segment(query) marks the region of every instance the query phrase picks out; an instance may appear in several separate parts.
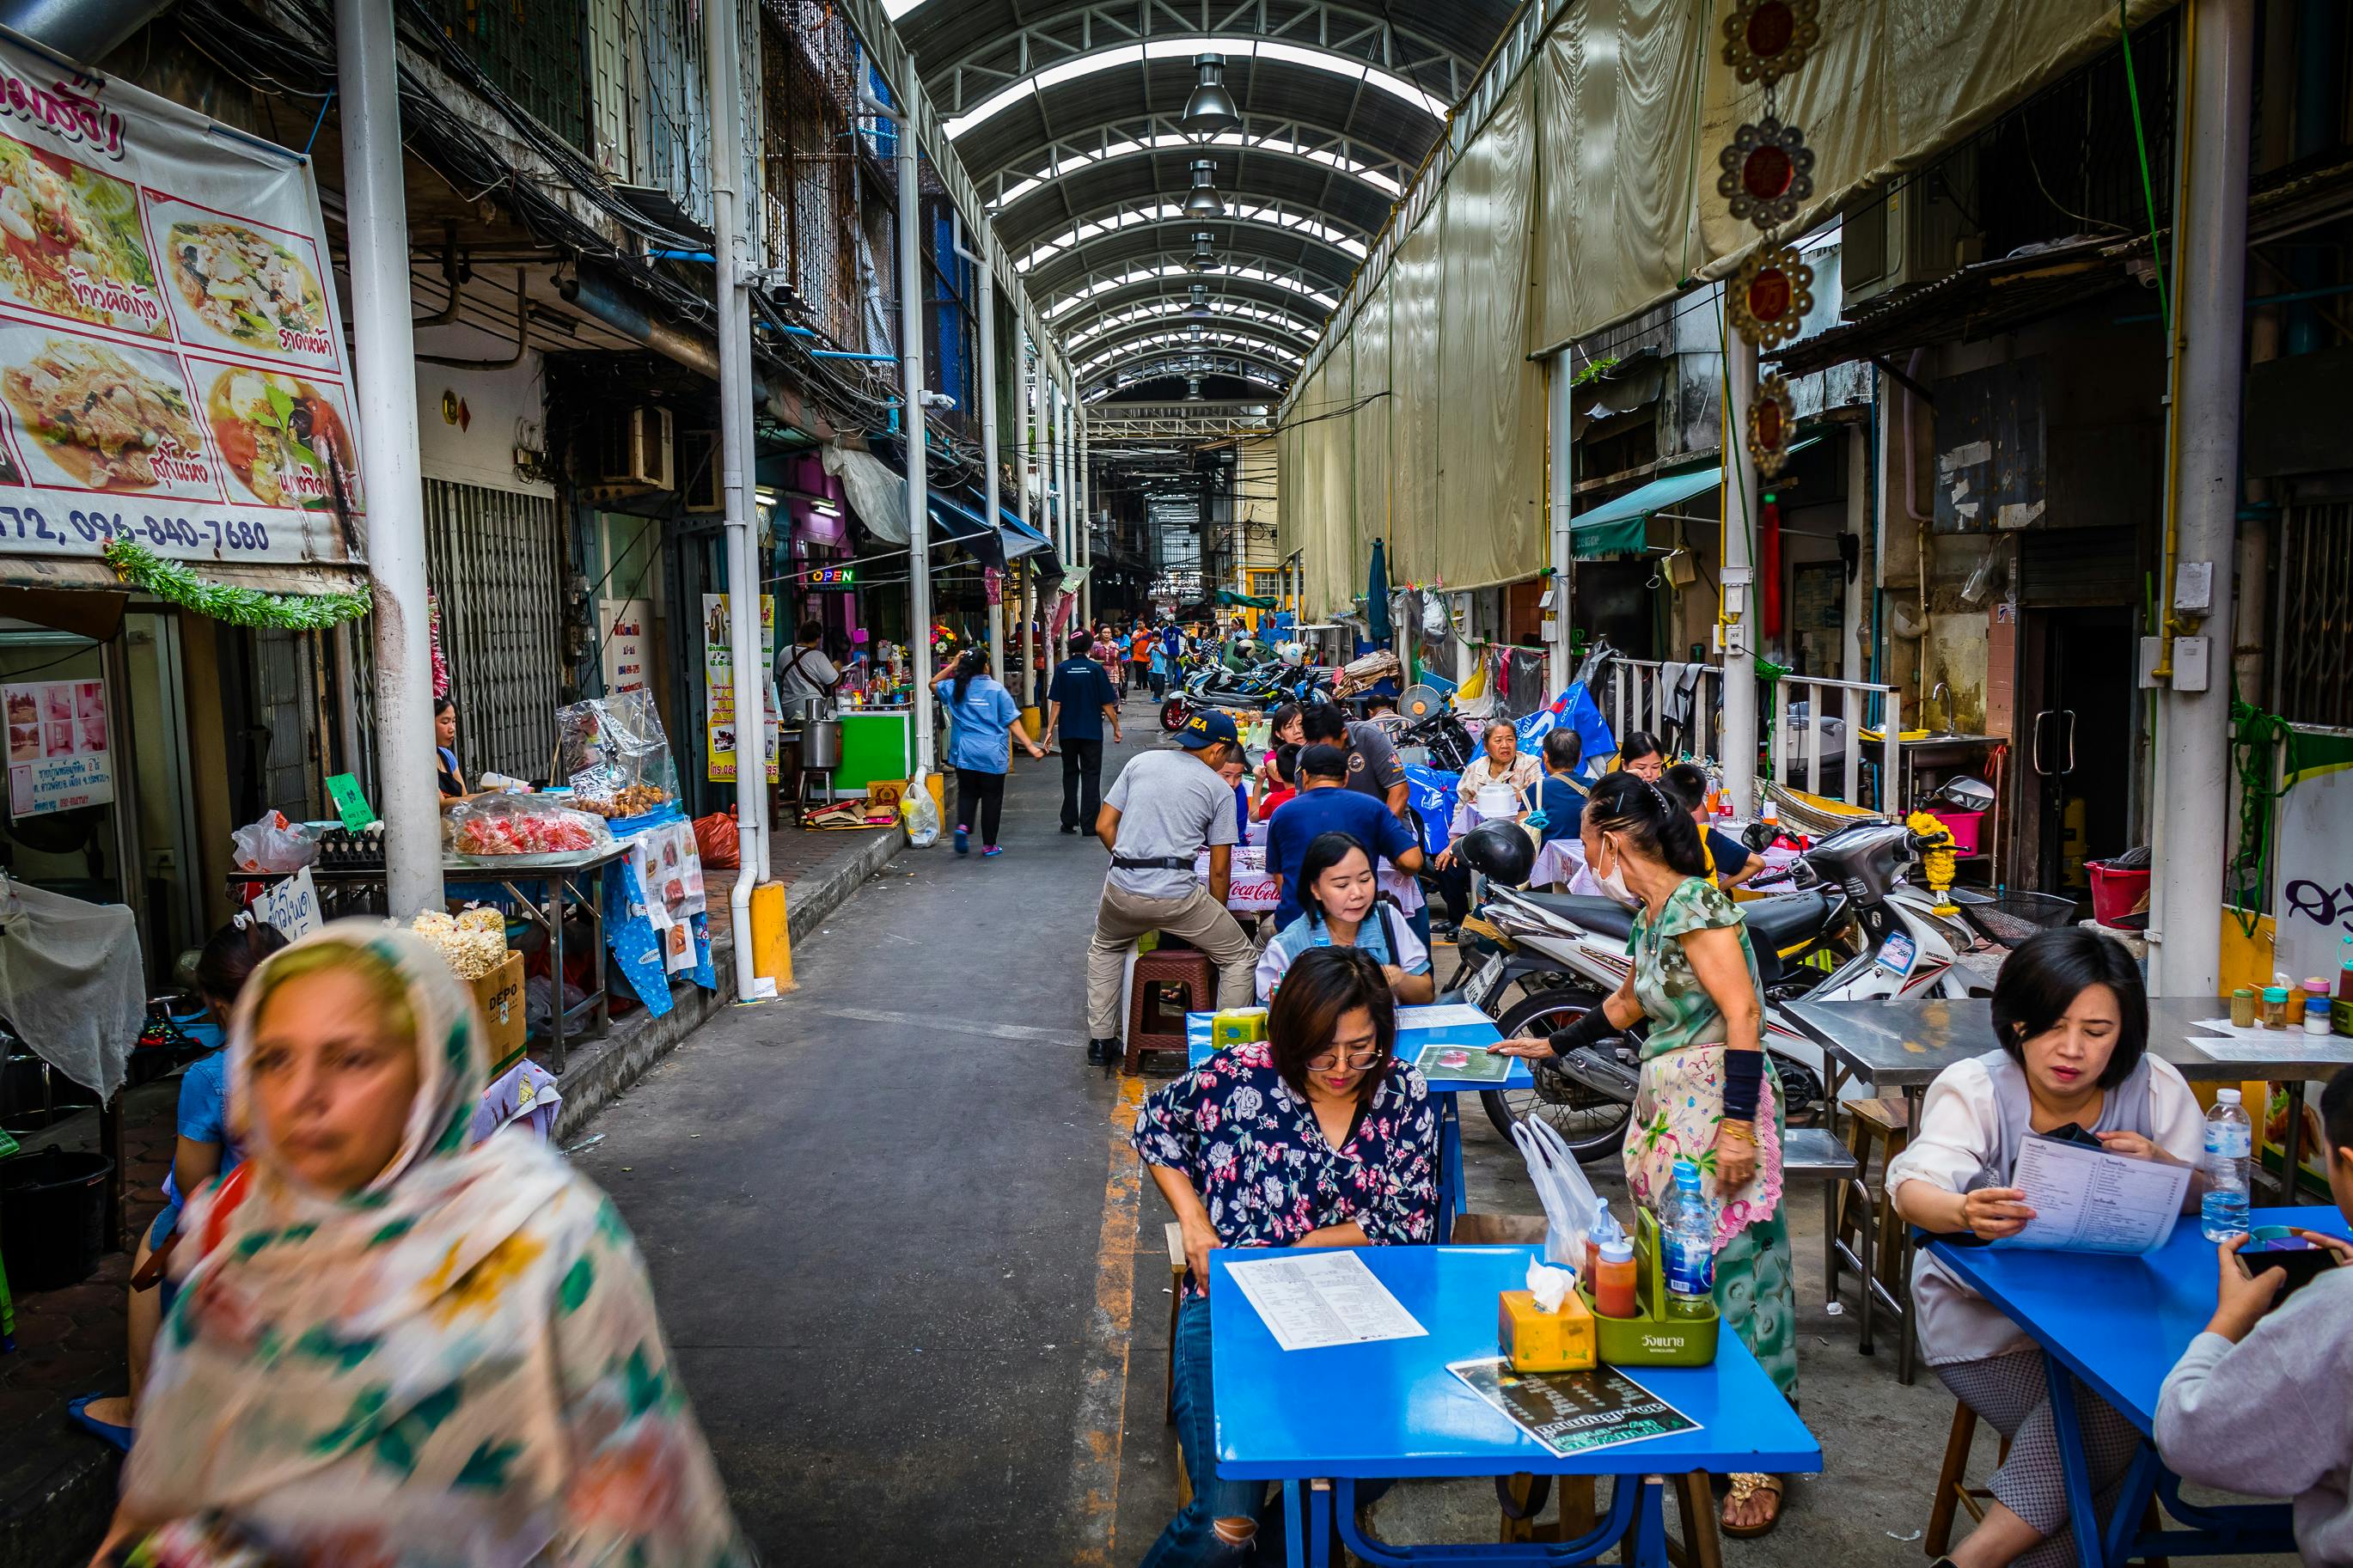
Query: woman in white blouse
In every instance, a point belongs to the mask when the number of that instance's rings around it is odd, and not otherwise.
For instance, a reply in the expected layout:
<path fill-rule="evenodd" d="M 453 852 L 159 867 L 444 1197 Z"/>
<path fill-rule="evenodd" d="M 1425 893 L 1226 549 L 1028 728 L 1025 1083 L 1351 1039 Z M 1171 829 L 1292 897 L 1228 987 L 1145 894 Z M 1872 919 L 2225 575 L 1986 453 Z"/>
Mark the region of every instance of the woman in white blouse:
<path fill-rule="evenodd" d="M 1898 1215 L 1926 1231 L 1992 1240 L 2017 1234 L 2034 1215 L 2010 1180 L 2022 1138 L 2075 1126 L 2117 1155 L 2195 1166 L 2202 1151 L 2203 1112 L 2177 1069 L 2146 1055 L 2147 1009 L 2144 983 L 2127 952 L 2113 940 L 2077 927 L 2042 931 L 2010 955 L 1998 978 L 1991 1006 L 1998 1048 L 1947 1068 L 1929 1087 L 1917 1135 L 1889 1164 L 1885 1183 Z M 1991 1479 L 1994 1501 L 1977 1529 L 1945 1559 L 1957 1568 L 2053 1568 L 2073 1562 L 2060 1458 L 2042 1354 L 2010 1320 L 1924 1254 L 1912 1290 L 1922 1353 L 1958 1397 L 2011 1442 L 2007 1459 Z M 2094 1485 L 2104 1507 L 2137 1449 L 2139 1436 L 2124 1418 L 2078 1381 L 2075 1394 Z M 2186 1207 L 2196 1207 L 2201 1182 L 2193 1175 Z"/>
<path fill-rule="evenodd" d="M 1479 794 L 1486 786 L 1503 784 L 1513 790 L 1515 799 L 1514 816 L 1524 817 L 1534 808 L 1543 773 L 1535 756 L 1518 752 L 1516 729 L 1510 721 L 1499 719 L 1488 721 L 1482 734 L 1482 752 L 1469 763 L 1460 776 L 1453 834 L 1458 837 L 1486 819 L 1475 808 Z M 1451 847 L 1439 855 L 1434 865 L 1442 869 L 1453 864 L 1453 852 Z"/>

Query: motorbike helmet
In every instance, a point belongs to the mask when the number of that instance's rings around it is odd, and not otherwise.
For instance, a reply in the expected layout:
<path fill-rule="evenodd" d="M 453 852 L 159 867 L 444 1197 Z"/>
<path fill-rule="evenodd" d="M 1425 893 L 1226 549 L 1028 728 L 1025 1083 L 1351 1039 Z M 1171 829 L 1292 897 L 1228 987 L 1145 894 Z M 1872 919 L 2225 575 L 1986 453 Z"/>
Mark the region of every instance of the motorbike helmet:
<path fill-rule="evenodd" d="M 1525 826 L 1514 820 L 1504 819 L 1482 823 L 1461 837 L 1456 845 L 1459 856 L 1473 868 L 1493 880 L 1515 888 L 1525 884 L 1533 868 L 1536 851 L 1536 839 Z"/>

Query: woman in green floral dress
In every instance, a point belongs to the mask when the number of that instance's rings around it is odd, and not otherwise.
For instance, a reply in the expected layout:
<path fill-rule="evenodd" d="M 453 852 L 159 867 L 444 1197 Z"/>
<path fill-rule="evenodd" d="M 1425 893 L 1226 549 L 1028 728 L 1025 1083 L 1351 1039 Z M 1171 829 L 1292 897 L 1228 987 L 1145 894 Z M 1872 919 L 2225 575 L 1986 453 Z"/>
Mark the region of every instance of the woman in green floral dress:
<path fill-rule="evenodd" d="M 1738 909 L 1706 876 L 1706 860 L 1692 817 L 1659 785 L 1620 772 L 1597 784 L 1581 821 L 1588 868 L 1613 895 L 1638 907 L 1629 942 L 1633 965 L 1625 984 L 1601 1006 L 1548 1039 L 1523 1038 L 1493 1047 L 1499 1054 L 1542 1058 L 1593 1045 L 1647 1021 L 1640 1083 L 1623 1159 L 1630 1194 L 1654 1211 L 1672 1189 L 1673 1163 L 1687 1158 L 1700 1169 L 1702 1190 L 1716 1217 L 1714 1296 L 1721 1314 L 1788 1397 L 1796 1397 L 1795 1290 L 1782 1195 L 1780 1086 L 1761 1047 L 1762 995 L 1753 951 Z M 1727 1535 L 1759 1536 L 1778 1521 L 1781 1485 L 1774 1476 L 1736 1475 L 1722 1521 Z"/>

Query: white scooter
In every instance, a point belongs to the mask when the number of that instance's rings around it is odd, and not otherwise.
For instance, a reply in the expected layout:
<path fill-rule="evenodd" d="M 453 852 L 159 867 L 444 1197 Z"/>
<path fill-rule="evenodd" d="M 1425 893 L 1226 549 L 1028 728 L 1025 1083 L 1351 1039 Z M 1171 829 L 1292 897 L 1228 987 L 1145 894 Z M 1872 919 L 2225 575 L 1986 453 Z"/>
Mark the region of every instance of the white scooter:
<path fill-rule="evenodd" d="M 1987 988 L 1958 959 L 1973 943 L 1968 925 L 1937 911 L 1938 897 L 1902 878 L 1919 853 L 1950 846 L 1947 835 L 1919 835 L 1904 824 L 1873 821 L 1841 829 L 1805 851 L 1796 874 L 1806 889 L 1741 904 L 1767 1000 L 1766 1036 L 1790 1112 L 1801 1111 L 1821 1097 L 1827 1065 L 1820 1044 L 1782 1005 L 1788 1001 L 1967 996 Z M 1485 901 L 1462 931 L 1463 970 L 1449 989 L 1494 1016 L 1506 1037 L 1545 1035 L 1567 1027 L 1620 987 L 1632 965 L 1626 949 L 1633 912 L 1609 899 L 1520 891 L 1490 882 Z M 1534 1065 L 1534 1089 L 1482 1092 L 1487 1115 L 1505 1137 L 1523 1117 L 1549 1122 L 1582 1162 L 1602 1158 L 1621 1147 L 1640 1072 L 1639 1026 L 1635 1035 Z M 1806 960 L 1831 953 L 1836 966 L 1827 971 Z"/>

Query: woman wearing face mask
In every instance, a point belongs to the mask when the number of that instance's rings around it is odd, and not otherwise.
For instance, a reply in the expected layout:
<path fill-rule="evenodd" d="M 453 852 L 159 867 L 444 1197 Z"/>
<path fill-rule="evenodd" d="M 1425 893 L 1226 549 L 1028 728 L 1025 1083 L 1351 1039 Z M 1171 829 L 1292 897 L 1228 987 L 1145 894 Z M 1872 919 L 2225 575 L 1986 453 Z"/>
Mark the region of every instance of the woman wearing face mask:
<path fill-rule="evenodd" d="M 250 976 L 230 1026 L 231 1123 L 248 1149 L 245 1164 L 188 1202 L 188 1242 L 174 1257 L 182 1293 L 159 1343 L 113 1531 L 99 1559 L 146 1539 L 154 1561 L 227 1561 L 240 1543 L 265 1561 L 293 1563 L 752 1563 L 662 1342 L 643 1264 L 612 1204 L 537 1140 L 499 1136 L 469 1147 L 468 1133 L 486 1078 L 484 1032 L 468 990 L 437 952 L 413 934 L 358 921 L 336 924 L 269 957 Z"/>
<path fill-rule="evenodd" d="M 1589 869 L 1607 892 L 1637 910 L 1629 941 L 1634 966 L 1616 994 L 1572 1025 L 1545 1039 L 1517 1038 L 1489 1048 L 1498 1054 L 1541 1059 L 1592 1046 L 1647 1021 L 1640 1081 L 1623 1157 L 1630 1195 L 1654 1211 L 1672 1191 L 1672 1167 L 1679 1157 L 1699 1166 L 1703 1193 L 1716 1217 L 1714 1297 L 1724 1318 L 1793 1403 L 1796 1390 L 1795 1296 L 1786 1216 L 1781 1213 L 1780 1088 L 1761 1046 L 1763 1002 L 1753 951 L 1738 909 L 1705 875 L 1706 863 L 1692 816 L 1659 785 L 1624 771 L 1608 775 L 1593 789 L 1580 823 Z M 1778 1521 L 1781 1484 L 1777 1477 L 1736 1475 L 1722 1517 L 1725 1534 L 1760 1536 Z"/>
<path fill-rule="evenodd" d="M 1268 1015 L 1268 1040 L 1220 1049 L 1188 1074 L 1146 1096 L 1136 1119 L 1132 1142 L 1180 1223 L 1188 1266 L 1173 1350 L 1173 1419 L 1194 1493 L 1144 1558 L 1143 1568 L 1233 1568 L 1283 1561 L 1281 1505 L 1266 1508 L 1267 1482 L 1219 1477 L 1211 1356 L 1208 1251 L 1216 1247 L 1391 1246 L 1430 1241 L 1436 1219 L 1437 1113 L 1419 1071 L 1396 1058 L 1394 1005 L 1381 967 L 1360 949 L 1335 946 L 1309 950 L 1292 967 Z"/>
<path fill-rule="evenodd" d="M 1261 957 L 1255 975 L 1258 1000 L 1267 1002 L 1281 985 L 1285 973 L 1301 955 L 1319 948 L 1340 947 L 1363 951 L 1381 965 L 1394 1000 L 1403 1005 L 1428 1005 L 1436 994 L 1428 951 L 1406 920 L 1380 900 L 1371 859 L 1364 845 L 1348 833 L 1328 832 L 1311 840 L 1301 864 L 1298 898 L 1303 911 L 1271 940 Z"/>

